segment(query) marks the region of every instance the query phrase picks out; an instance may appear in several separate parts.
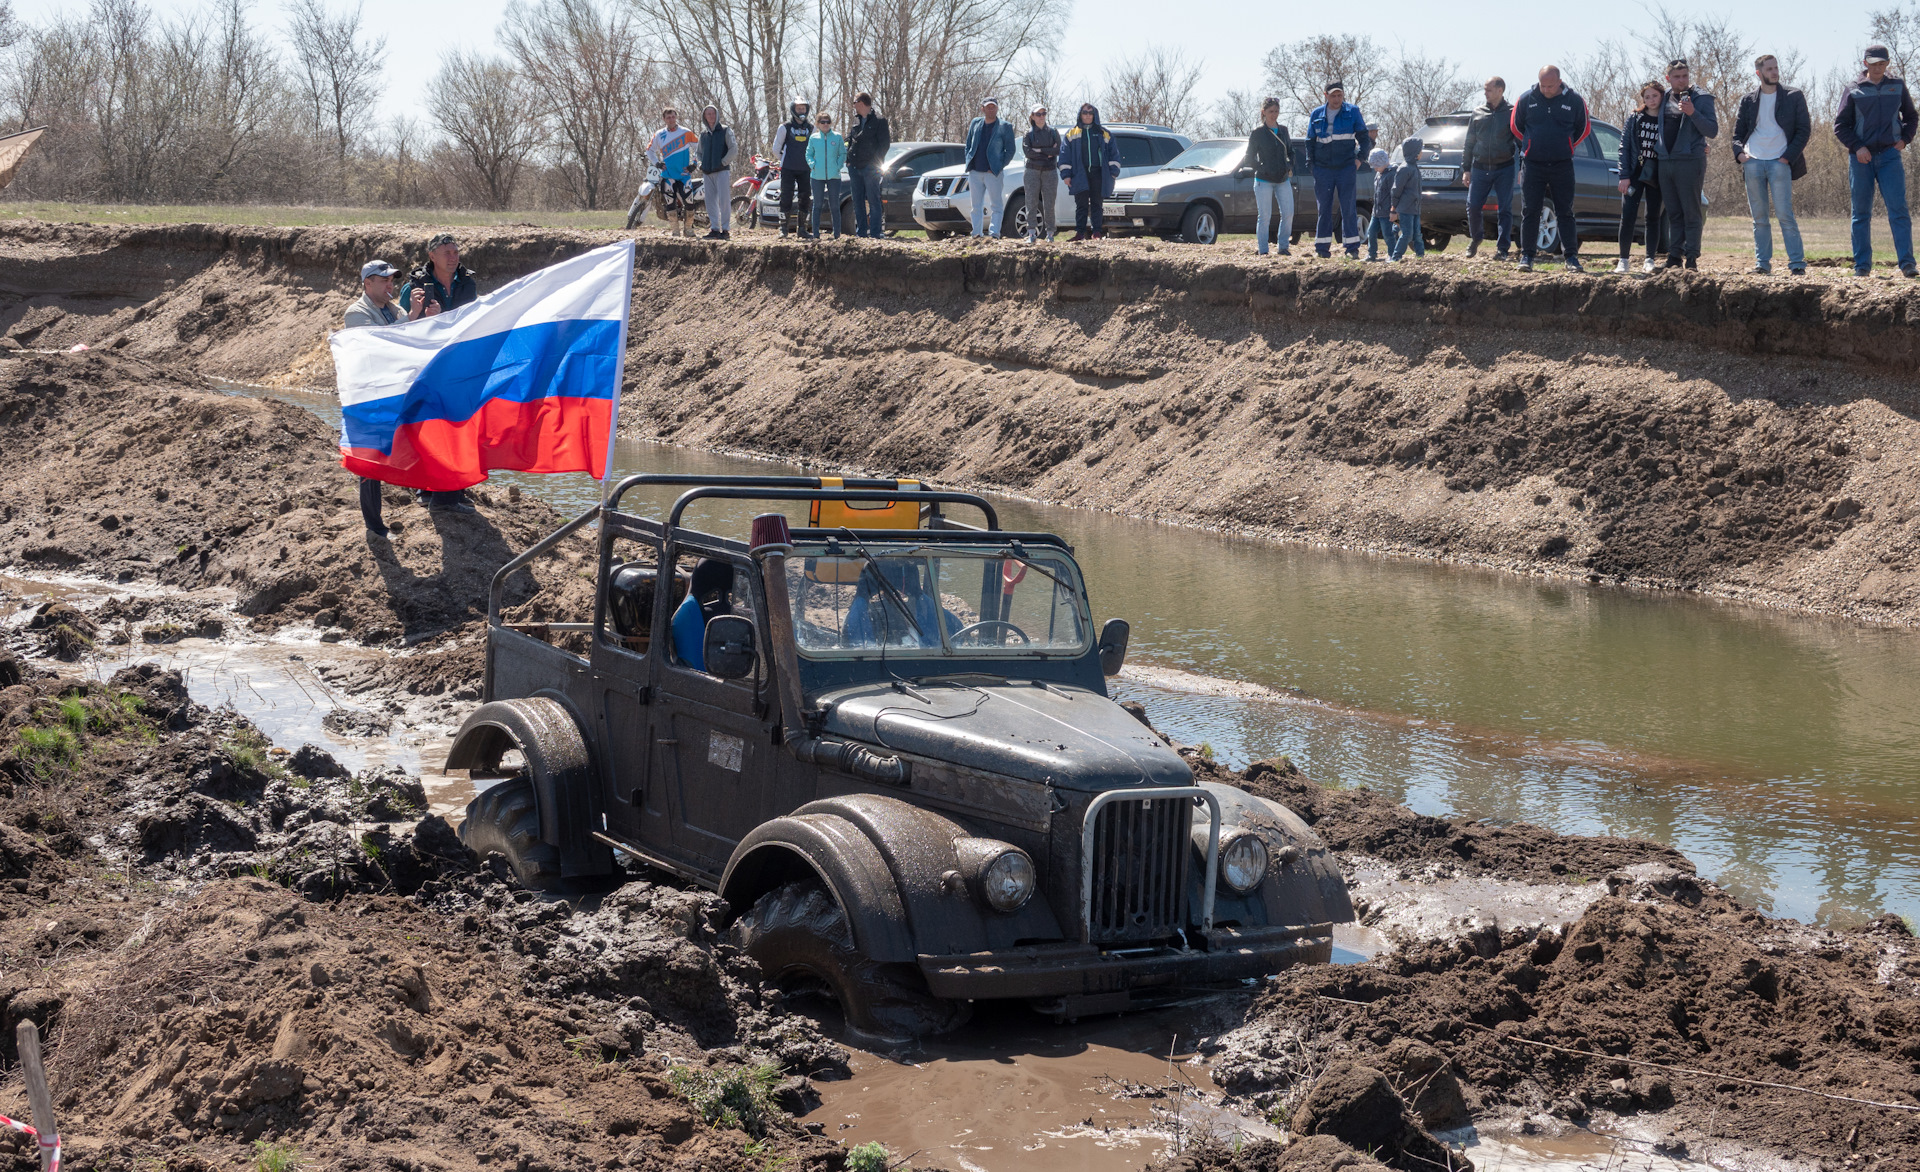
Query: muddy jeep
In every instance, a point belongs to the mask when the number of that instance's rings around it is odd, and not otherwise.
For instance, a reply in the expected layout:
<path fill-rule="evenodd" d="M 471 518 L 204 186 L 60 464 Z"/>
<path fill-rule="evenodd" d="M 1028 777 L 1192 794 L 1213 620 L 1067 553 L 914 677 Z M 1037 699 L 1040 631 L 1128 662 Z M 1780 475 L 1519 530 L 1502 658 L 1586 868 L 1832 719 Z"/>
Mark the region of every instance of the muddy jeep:
<path fill-rule="evenodd" d="M 1354 918 L 1343 879 L 1320 839 L 1288 809 L 1229 786 L 1196 783 L 1183 759 L 1107 695 L 1124 656 L 1129 627 L 1114 618 L 1096 636 L 1086 590 L 1069 546 L 1054 534 L 1002 531 L 990 501 L 904 482 L 823 478 L 638 476 L 499 571 L 490 602 L 484 701 L 460 729 L 446 765 L 490 784 L 470 803 L 461 835 L 482 857 L 497 851 L 526 885 L 548 887 L 615 873 L 621 854 L 718 891 L 733 909 L 732 938 L 774 982 L 831 992 L 855 1029 L 891 1038 L 952 1028 L 978 999 L 1021 999 L 1062 1018 L 1169 999 L 1330 957 L 1332 924 Z M 597 521 L 598 560 L 591 622 L 504 622 L 501 594 L 525 564 Z M 746 543 L 683 524 L 689 505 L 715 501 L 774 501 L 806 518 L 800 527 L 778 512 L 755 516 Z M 687 486 L 662 522 L 622 510 L 624 494 L 643 484 Z M 947 517 L 953 507 L 979 511 L 984 528 Z"/>

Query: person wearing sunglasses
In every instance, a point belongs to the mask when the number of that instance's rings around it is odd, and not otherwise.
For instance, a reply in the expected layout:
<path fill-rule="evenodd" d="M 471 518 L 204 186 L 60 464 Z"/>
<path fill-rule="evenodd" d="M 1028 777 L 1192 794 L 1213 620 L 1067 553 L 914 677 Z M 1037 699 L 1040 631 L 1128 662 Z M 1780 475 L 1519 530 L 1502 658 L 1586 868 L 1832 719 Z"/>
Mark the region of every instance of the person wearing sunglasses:
<path fill-rule="evenodd" d="M 828 213 L 833 237 L 839 239 L 842 229 L 840 202 L 843 182 L 839 176 L 848 159 L 845 137 L 833 130 L 833 117 L 822 112 L 815 120 L 816 130 L 807 143 L 806 157 L 812 181 L 811 237 L 818 239 L 823 208 Z"/>

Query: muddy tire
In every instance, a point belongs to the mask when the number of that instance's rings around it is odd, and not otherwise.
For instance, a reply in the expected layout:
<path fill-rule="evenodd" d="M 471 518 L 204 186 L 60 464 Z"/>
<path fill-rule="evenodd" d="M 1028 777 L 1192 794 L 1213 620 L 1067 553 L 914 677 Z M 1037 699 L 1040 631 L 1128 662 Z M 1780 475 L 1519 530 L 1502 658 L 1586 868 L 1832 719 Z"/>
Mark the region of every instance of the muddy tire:
<path fill-rule="evenodd" d="M 817 881 L 791 882 L 762 896 L 731 928 L 731 941 L 756 961 L 768 982 L 789 987 L 818 983 L 834 996 L 851 1027 L 876 1038 L 896 1040 L 945 1033 L 964 1023 L 970 1015 L 970 1005 L 932 997 L 919 970 L 908 963 L 883 964 L 867 959 L 856 950 L 849 924 L 836 902 Z"/>
<path fill-rule="evenodd" d="M 523 773 L 486 789 L 469 803 L 459 838 L 483 861 L 493 851 L 505 857 L 519 882 L 530 889 L 551 889 L 561 884 L 561 867 L 558 849 L 541 841 L 537 803 L 530 779 Z"/>

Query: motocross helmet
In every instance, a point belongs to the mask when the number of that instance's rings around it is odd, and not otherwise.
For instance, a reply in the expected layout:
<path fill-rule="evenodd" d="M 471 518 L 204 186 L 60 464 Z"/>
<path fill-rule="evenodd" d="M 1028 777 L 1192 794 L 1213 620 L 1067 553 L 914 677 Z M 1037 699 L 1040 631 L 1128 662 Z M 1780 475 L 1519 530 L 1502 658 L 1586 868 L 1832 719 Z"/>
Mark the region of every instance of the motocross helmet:
<path fill-rule="evenodd" d="M 791 118 L 798 120 L 804 120 L 811 111 L 811 104 L 807 99 L 797 96 L 790 98 L 789 113 Z"/>

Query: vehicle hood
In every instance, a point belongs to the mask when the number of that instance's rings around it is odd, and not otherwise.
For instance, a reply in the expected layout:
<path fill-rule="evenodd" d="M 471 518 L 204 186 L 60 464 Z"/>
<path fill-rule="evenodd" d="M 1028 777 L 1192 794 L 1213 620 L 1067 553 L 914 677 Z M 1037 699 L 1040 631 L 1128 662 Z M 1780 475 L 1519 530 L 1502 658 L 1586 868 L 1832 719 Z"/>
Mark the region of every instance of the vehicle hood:
<path fill-rule="evenodd" d="M 962 177 L 968 173 L 964 164 L 955 164 L 926 171 L 919 177 L 920 181 L 936 177 Z M 1003 175 L 1018 171 L 1023 172 L 1025 165 L 1023 158 L 1015 157 L 1002 171 Z M 917 181 L 916 188 L 921 185 Z"/>
<path fill-rule="evenodd" d="M 976 676 L 914 683 L 903 688 L 892 684 L 859 685 L 819 695 L 826 733 L 964 767 L 1075 790 L 1099 790 L 1132 785 L 1192 785 L 1191 769 L 1166 743 L 1110 699 L 1082 688 Z"/>
<path fill-rule="evenodd" d="M 1231 181 L 1234 177 L 1233 172 L 1181 170 L 1160 170 L 1151 173 L 1129 176 L 1117 181 L 1114 190 L 1115 197 L 1141 189 L 1188 191 L 1214 187 Z"/>

